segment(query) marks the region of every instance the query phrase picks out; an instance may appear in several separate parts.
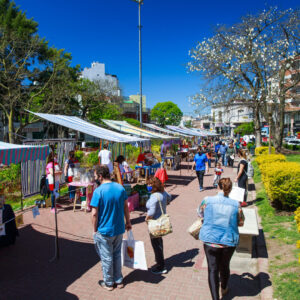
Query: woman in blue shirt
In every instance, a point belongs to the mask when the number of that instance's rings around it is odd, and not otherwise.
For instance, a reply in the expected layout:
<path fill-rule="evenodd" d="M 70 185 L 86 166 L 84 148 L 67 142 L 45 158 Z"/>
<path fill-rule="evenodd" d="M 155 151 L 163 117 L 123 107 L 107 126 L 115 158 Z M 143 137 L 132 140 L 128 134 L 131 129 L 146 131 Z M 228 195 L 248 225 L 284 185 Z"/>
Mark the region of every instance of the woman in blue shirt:
<path fill-rule="evenodd" d="M 202 153 L 202 148 L 200 145 L 198 148 L 198 153 L 195 155 L 194 160 L 192 167 L 193 168 L 195 168 L 199 183 L 200 188 L 200 192 L 204 191 L 203 184 L 203 180 L 205 172 L 206 170 L 207 174 L 209 169 L 208 166 L 208 160 L 206 155 L 203 151 Z"/>
<path fill-rule="evenodd" d="M 222 178 L 218 184 L 219 193 L 215 196 L 205 197 L 198 209 L 198 215 L 203 218 L 203 224 L 198 238 L 204 243 L 204 250 L 206 255 L 208 266 L 208 277 L 209 285 L 212 297 L 213 300 L 219 300 L 219 283 L 221 280 L 221 293 L 223 297 L 228 291 L 228 283 L 230 275 L 230 271 L 229 267 L 231 258 L 239 241 L 239 237 L 238 226 L 243 226 L 244 221 L 244 217 L 238 201 L 229 198 L 228 196 L 232 189 L 232 183 L 230 178 Z"/>

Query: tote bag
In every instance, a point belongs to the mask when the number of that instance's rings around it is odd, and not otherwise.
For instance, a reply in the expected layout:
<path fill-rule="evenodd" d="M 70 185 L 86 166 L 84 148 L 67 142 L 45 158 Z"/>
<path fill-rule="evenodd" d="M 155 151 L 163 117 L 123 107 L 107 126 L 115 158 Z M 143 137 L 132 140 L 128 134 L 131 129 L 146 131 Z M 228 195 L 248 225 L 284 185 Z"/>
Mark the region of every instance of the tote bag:
<path fill-rule="evenodd" d="M 131 230 L 127 232 L 127 240 L 123 240 L 122 245 L 122 250 L 121 254 L 122 258 L 122 262 L 123 266 L 134 269 L 148 270 L 147 265 L 145 253 L 144 242 L 140 241 L 135 241 L 134 238 L 132 231 Z"/>
<path fill-rule="evenodd" d="M 230 194 L 229 193 L 229 198 L 234 199 L 232 200 L 236 200 L 240 202 L 243 202 L 244 200 L 245 189 L 239 187 L 235 185 L 235 187 L 234 185 Z"/>
<path fill-rule="evenodd" d="M 170 220 L 169 215 L 165 214 L 164 213 L 161 203 L 161 202 L 157 197 L 161 211 L 162 214 L 161 215 L 158 219 L 154 220 L 150 219 L 149 221 L 148 219 L 148 230 L 152 238 L 155 238 L 164 236 L 170 233 L 172 233 L 172 226 Z"/>

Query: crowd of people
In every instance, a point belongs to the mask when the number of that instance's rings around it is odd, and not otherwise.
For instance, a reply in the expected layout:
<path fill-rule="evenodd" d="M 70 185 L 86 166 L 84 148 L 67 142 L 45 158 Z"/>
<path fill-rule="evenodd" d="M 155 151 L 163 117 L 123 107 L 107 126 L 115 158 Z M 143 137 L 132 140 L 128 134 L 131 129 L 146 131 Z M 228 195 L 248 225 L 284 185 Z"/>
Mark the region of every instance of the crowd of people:
<path fill-rule="evenodd" d="M 239 159 L 235 181 L 239 187 L 246 188 L 247 182 L 247 168 L 248 164 L 245 152 L 237 142 L 231 141 L 227 144 L 221 140 L 214 143 L 206 143 L 198 147 L 198 151 L 195 155 L 193 165 L 195 169 L 199 183 L 200 191 L 204 190 L 204 178 L 213 162 L 215 163 L 215 174 L 213 186 L 218 188 L 218 195 L 204 198 L 198 208 L 197 213 L 199 217 L 203 218 L 203 224 L 198 238 L 202 241 L 208 264 L 208 279 L 211 295 L 214 300 L 220 299 L 219 287 L 221 284 L 221 293 L 223 297 L 228 291 L 228 282 L 230 274 L 229 266 L 231 258 L 239 241 L 238 226 L 243 226 L 244 218 L 241 207 L 238 201 L 228 198 L 234 183 L 228 178 L 221 178 L 225 167 L 233 168 L 235 156 Z M 123 187 L 111 181 L 109 166 L 103 164 L 96 167 L 95 178 L 101 185 L 95 191 L 91 202 L 92 210 L 93 235 L 95 244 L 102 263 L 103 279 L 99 285 L 111 292 L 115 287 L 120 288 L 124 287 L 121 269 L 121 247 L 123 232 L 132 228 L 128 209 L 127 196 Z M 164 190 L 164 185 L 158 178 L 154 177 L 148 183 L 151 195 L 146 204 L 147 212 L 145 221 L 158 219 L 162 214 L 166 214 L 167 205 L 171 196 Z M 150 236 L 151 243 L 155 256 L 156 264 L 150 271 L 155 274 L 164 274 L 168 273 L 165 263 L 164 254 L 163 237 L 156 237 Z M 242 206 L 246 204 L 247 192 L 245 196 Z M 117 162 L 122 165 L 125 160 L 121 159 Z M 162 154 L 165 154 L 162 147 Z"/>

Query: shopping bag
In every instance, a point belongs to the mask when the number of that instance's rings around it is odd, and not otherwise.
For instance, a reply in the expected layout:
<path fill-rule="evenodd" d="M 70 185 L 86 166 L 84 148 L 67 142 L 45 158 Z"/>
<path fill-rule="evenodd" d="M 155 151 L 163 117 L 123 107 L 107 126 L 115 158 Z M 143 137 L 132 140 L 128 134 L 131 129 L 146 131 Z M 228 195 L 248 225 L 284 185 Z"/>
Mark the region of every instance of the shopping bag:
<path fill-rule="evenodd" d="M 231 193 L 229 194 L 229 198 L 236 200 L 240 202 L 243 202 L 244 200 L 245 189 L 241 188 L 237 186 L 233 186 Z"/>
<path fill-rule="evenodd" d="M 198 218 L 188 229 L 188 233 L 192 236 L 197 240 L 199 240 L 199 236 L 200 230 L 202 226 L 203 223 L 203 219 L 202 218 Z"/>
<path fill-rule="evenodd" d="M 123 266 L 134 269 L 148 270 L 147 265 L 146 259 L 145 255 L 144 242 L 140 241 L 135 241 L 133 235 L 132 231 L 131 230 L 127 232 L 127 240 L 123 240 L 122 247 L 122 262 Z"/>

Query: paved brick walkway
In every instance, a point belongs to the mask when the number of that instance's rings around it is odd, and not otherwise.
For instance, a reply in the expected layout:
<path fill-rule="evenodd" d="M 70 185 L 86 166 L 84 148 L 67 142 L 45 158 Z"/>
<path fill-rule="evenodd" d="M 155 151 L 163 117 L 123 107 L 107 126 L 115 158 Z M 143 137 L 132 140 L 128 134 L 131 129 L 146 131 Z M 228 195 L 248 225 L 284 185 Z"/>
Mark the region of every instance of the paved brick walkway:
<path fill-rule="evenodd" d="M 206 300 L 211 299 L 207 281 L 207 268 L 201 242 L 195 240 L 187 234 L 186 230 L 196 218 L 196 209 L 204 196 L 216 194 L 216 189 L 212 189 L 213 170 L 205 177 L 204 182 L 205 191 L 200 194 L 198 183 L 195 176 L 185 165 L 180 178 L 179 171 L 168 171 L 170 179 L 167 186 L 167 191 L 173 195 L 173 200 L 167 209 L 171 217 L 174 232 L 164 238 L 166 264 L 169 271 L 166 275 L 156 276 L 146 271 L 123 269 L 125 288 L 111 292 L 104 291 L 98 284 L 98 280 L 102 278 L 100 263 L 95 251 L 91 236 L 91 215 L 80 211 L 74 213 L 70 210 L 60 210 L 58 216 L 59 231 L 60 259 L 56 262 L 48 262 L 54 254 L 54 217 L 48 209 L 40 209 L 41 215 L 33 220 L 31 212 L 24 213 L 25 224 L 20 230 L 20 235 L 15 245 L 4 249 L 0 249 L 0 300 L 12 299 L 16 300 L 31 299 L 102 299 L 191 299 Z M 232 273 L 230 280 L 230 294 L 223 299 L 260 299 L 260 292 L 259 275 L 256 271 L 256 260 L 244 260 L 235 255 L 231 269 Z M 145 215 L 142 210 L 131 213 L 135 239 L 144 241 L 148 266 L 154 265 L 154 254 L 152 249 L 144 220 Z M 226 168 L 224 176 L 234 177 L 236 170 Z"/>

